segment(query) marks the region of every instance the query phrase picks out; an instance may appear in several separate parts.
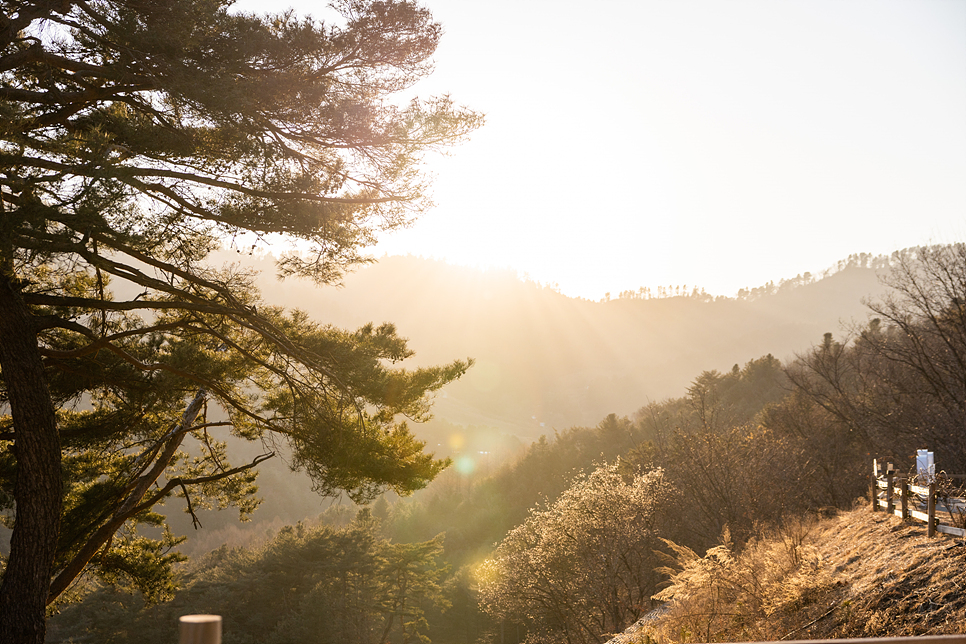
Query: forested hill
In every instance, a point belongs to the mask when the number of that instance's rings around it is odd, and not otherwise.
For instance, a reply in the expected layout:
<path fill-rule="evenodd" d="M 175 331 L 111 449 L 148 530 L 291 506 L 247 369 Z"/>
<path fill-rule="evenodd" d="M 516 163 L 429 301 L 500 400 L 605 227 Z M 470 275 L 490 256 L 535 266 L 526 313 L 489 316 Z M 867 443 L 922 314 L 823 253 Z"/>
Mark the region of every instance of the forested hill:
<path fill-rule="evenodd" d="M 799 279 L 755 289 L 743 298 L 688 296 L 660 298 L 621 297 L 599 302 L 570 298 L 505 270 L 482 271 L 414 257 L 389 256 L 346 276 L 343 288 L 323 288 L 293 280 L 276 282 L 270 260 L 229 252 L 222 257 L 261 268 L 260 288 L 268 301 L 305 310 L 317 321 L 352 328 L 368 322 L 393 322 L 415 351 L 418 364 L 438 363 L 469 356 L 477 363 L 461 381 L 449 386 L 436 402 L 435 416 L 457 424 L 490 426 L 531 440 L 554 429 L 595 424 L 608 413 L 630 414 L 648 402 L 681 395 L 697 373 L 712 369 L 723 370 L 769 353 L 782 360 L 820 341 L 825 332 L 841 333 L 843 323 L 867 319 L 862 300 L 882 290 L 868 259 L 840 263 L 840 269 L 814 281 Z"/>

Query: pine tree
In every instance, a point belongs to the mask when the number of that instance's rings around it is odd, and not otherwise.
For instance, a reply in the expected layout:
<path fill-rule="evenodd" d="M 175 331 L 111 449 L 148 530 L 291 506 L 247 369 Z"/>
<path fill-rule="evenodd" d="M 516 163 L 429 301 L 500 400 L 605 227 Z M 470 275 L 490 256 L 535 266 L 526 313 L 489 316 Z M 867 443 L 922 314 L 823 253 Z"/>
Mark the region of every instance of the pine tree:
<path fill-rule="evenodd" d="M 395 97 L 428 73 L 441 30 L 426 10 L 405 1 L 339 0 L 335 22 L 323 23 L 286 13 L 266 17 L 228 12 L 229 2 L 218 0 L 18 0 L 4 3 L 0 37 L 0 400 L 8 414 L 0 418 L 0 493 L 15 530 L 0 592 L 0 642 L 42 642 L 45 607 L 85 572 L 149 587 L 165 584 L 166 559 L 144 555 L 153 547 L 135 532 L 137 522 L 160 523 L 151 508 L 177 492 L 190 509 L 212 502 L 251 511 L 254 469 L 262 457 L 237 466 L 228 462 L 223 435 L 288 445 L 323 494 L 342 489 L 363 500 L 388 487 L 404 493 L 426 484 L 442 467 L 396 418 L 425 418 L 428 393 L 461 375 L 468 363 L 408 371 L 390 366 L 412 353 L 390 324 L 345 332 L 263 304 L 244 271 L 208 266 L 204 259 L 227 238 L 239 249 L 298 242 L 302 251 L 283 255 L 277 270 L 332 285 L 349 266 L 367 261 L 363 251 L 378 232 L 403 226 L 429 204 L 419 166 L 423 154 L 458 140 L 479 125 L 481 117 L 442 98 L 401 102 Z M 200 457 L 185 456 L 188 442 Z"/>

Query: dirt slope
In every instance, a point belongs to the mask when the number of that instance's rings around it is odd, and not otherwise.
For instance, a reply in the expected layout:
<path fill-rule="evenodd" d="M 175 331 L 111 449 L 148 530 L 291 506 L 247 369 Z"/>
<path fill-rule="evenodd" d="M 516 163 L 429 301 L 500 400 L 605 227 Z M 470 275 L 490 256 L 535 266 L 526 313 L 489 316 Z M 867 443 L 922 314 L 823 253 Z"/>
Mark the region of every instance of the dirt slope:
<path fill-rule="evenodd" d="M 820 549 L 834 572 L 835 579 L 843 584 L 840 606 L 825 620 L 819 622 L 795 637 L 874 637 L 961 633 L 966 631 L 966 541 L 943 535 L 927 538 L 925 524 L 902 520 L 864 508 L 841 516 L 832 521 L 819 542 Z"/>
<path fill-rule="evenodd" d="M 723 584 L 716 590 L 666 605 L 616 638 L 613 644 L 628 644 L 637 642 L 762 641 L 953 634 L 966 632 L 966 541 L 945 535 L 928 538 L 924 524 L 872 512 L 866 505 L 822 520 L 809 527 L 801 543 L 810 553 L 808 569 L 789 570 L 780 580 L 766 579 L 760 561 L 752 563 L 737 556 L 730 573 L 731 579 L 746 580 L 758 575 L 757 581 L 748 584 L 769 594 L 764 602 L 755 599 L 751 593 L 728 594 L 728 603 L 721 602 Z M 782 543 L 762 543 L 751 553 L 758 557 L 783 550 Z M 708 597 L 720 601 L 709 606 Z"/>

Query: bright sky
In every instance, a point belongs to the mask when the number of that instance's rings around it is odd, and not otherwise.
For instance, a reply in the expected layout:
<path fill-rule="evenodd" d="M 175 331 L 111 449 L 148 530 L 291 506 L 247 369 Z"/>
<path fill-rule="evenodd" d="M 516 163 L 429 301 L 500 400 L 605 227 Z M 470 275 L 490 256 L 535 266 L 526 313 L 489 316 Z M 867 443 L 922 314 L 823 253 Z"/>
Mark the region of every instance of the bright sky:
<path fill-rule="evenodd" d="M 712 294 L 732 295 L 739 289 L 821 270 L 854 252 L 886 253 L 912 245 L 966 241 L 966 0 L 444 0 L 423 0 L 445 28 L 434 75 L 419 93 L 450 93 L 457 101 L 486 113 L 487 124 L 449 158 L 434 163 L 436 208 L 411 227 L 382 241 L 375 255 L 410 253 L 469 265 L 511 267 L 543 283 L 558 283 L 564 294 L 599 299 L 606 292 L 669 284 L 705 287 Z M 301 14 L 321 5 L 295 1 Z"/>

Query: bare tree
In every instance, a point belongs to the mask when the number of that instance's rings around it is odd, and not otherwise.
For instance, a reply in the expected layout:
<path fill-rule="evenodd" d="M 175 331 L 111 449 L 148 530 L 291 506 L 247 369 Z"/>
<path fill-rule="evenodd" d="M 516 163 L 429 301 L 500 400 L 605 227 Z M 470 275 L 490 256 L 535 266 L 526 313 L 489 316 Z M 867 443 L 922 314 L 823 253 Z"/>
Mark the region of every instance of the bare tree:
<path fill-rule="evenodd" d="M 859 436 L 868 449 L 900 456 L 911 454 L 917 448 L 928 447 L 940 452 L 945 468 L 966 468 L 966 243 L 953 245 L 921 247 L 894 254 L 891 271 L 882 279 L 891 291 L 880 300 L 867 303 L 874 318 L 843 343 L 834 342 L 828 333 L 822 345 L 799 357 L 787 372 L 795 386 Z"/>

